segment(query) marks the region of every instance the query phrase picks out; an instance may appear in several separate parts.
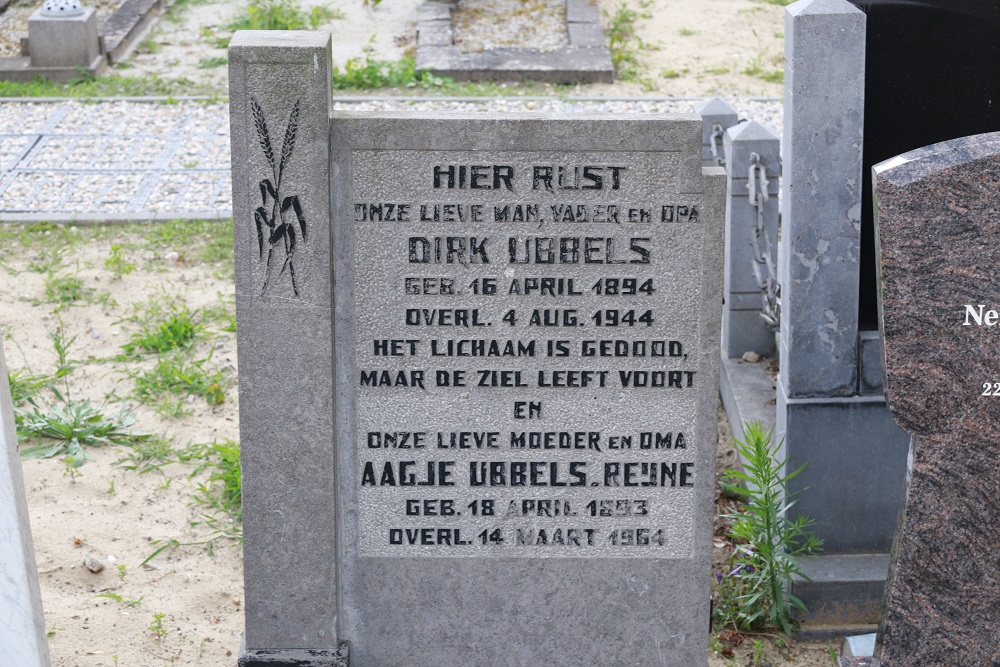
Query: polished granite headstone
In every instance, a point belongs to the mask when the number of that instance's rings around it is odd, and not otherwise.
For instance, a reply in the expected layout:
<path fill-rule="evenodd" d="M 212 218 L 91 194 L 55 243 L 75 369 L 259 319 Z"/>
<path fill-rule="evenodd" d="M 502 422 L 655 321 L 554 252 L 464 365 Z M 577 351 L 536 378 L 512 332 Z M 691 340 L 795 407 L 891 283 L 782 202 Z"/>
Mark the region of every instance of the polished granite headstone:
<path fill-rule="evenodd" d="M 983 666 L 1000 664 L 1000 496 L 997 492 L 1000 465 L 1000 273 L 1000 132 L 953 140 L 903 154 L 873 167 L 881 289 L 880 304 L 886 361 L 888 402 L 898 424 L 912 435 L 905 504 L 900 516 L 873 665 L 884 667 Z"/>

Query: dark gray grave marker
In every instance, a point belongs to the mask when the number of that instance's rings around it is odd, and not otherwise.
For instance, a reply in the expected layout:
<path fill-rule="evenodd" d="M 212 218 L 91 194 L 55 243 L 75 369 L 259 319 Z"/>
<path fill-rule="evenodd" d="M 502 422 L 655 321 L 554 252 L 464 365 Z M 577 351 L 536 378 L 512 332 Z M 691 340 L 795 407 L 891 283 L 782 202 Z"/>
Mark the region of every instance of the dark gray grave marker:
<path fill-rule="evenodd" d="M 371 666 L 649 665 L 687 667 L 706 663 L 722 279 L 724 171 L 701 166 L 701 120 L 695 115 L 329 114 L 329 36 L 240 32 L 230 45 L 236 263 L 244 487 L 247 620 L 242 665 L 340 665 Z"/>
<path fill-rule="evenodd" d="M 979 667 L 1000 664 L 1000 553 L 998 549 L 1000 506 L 996 480 L 1000 479 L 1000 347 L 998 337 L 1000 282 L 1000 132 L 953 140 L 910 152 L 873 167 L 881 289 L 880 309 L 885 350 L 888 402 L 894 418 L 912 435 L 905 501 L 896 535 L 874 664 L 894 667 L 939 665 Z"/>

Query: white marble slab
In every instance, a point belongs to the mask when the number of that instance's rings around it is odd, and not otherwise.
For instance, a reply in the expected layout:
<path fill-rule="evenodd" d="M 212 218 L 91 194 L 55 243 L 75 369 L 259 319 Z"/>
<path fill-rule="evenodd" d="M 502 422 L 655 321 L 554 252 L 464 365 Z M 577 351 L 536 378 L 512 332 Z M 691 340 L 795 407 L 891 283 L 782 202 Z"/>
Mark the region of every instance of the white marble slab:
<path fill-rule="evenodd" d="M 40 594 L 17 444 L 13 410 L 5 360 L 0 347 L 0 446 L 0 644 L 3 663 L 20 667 L 46 667 L 50 664 Z"/>

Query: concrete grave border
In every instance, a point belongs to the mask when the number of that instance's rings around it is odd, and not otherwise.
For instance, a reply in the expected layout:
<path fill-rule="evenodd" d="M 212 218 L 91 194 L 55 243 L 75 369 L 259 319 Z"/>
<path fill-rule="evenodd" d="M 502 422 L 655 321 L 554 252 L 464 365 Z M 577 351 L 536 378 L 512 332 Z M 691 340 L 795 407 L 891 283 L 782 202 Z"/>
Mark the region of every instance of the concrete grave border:
<path fill-rule="evenodd" d="M 458 2 L 444 1 L 426 2 L 419 7 L 416 64 L 418 70 L 428 70 L 439 76 L 447 76 L 460 81 L 514 81 L 529 80 L 552 83 L 612 83 L 613 69 L 610 56 L 600 24 L 598 8 L 587 0 L 565 0 L 566 22 L 570 46 L 551 51 L 527 48 L 510 48 L 490 49 L 475 53 L 464 53 L 454 42 L 452 14 Z"/>

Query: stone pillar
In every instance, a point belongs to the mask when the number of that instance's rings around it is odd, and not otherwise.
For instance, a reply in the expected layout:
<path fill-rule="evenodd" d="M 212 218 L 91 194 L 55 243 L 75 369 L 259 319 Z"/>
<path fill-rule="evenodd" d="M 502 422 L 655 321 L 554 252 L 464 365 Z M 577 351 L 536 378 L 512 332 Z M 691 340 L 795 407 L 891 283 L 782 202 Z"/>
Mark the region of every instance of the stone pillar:
<path fill-rule="evenodd" d="M 773 356 L 775 349 L 775 333 L 762 317 L 762 294 L 753 271 L 755 256 L 754 246 L 758 212 L 751 199 L 750 176 L 752 164 L 756 165 L 754 192 L 766 191 L 767 199 L 761 201 L 766 239 L 763 233 L 757 240 L 760 249 L 777 262 L 778 216 L 778 189 L 781 170 L 779 137 L 772 131 L 754 120 L 729 128 L 724 136 L 725 159 L 728 176 L 728 203 L 726 215 L 726 261 L 725 265 L 722 343 L 725 358 L 739 358 L 748 350 L 763 356 Z M 766 276 L 768 271 L 764 265 L 761 275 Z M 759 177 L 762 169 L 767 183 Z"/>
<path fill-rule="evenodd" d="M 331 39 L 329 33 L 298 31 L 239 31 L 229 45 L 229 61 L 236 290 L 243 487 L 246 623 L 241 665 L 304 664 L 306 650 L 313 664 L 339 664 L 337 628 L 335 481 L 333 382 L 330 184 L 329 140 Z"/>
<path fill-rule="evenodd" d="M 738 123 L 739 119 L 736 111 L 730 104 L 721 98 L 715 97 L 699 102 L 693 106 L 694 112 L 701 116 L 703 122 L 702 145 L 702 152 L 703 166 L 710 167 L 720 166 L 724 164 L 723 141 L 725 131 Z"/>
<path fill-rule="evenodd" d="M 904 474 L 908 436 L 893 423 L 882 394 L 881 371 L 865 367 L 878 332 L 858 332 L 861 232 L 862 161 L 866 16 L 846 0 L 801 0 L 786 9 L 786 61 L 783 160 L 783 212 L 779 270 L 782 298 L 779 348 L 780 368 L 777 391 L 776 437 L 784 437 L 788 469 L 807 468 L 788 486 L 801 495 L 793 511 L 815 518 L 815 532 L 824 539 L 824 556 L 807 563 L 804 569 L 815 581 L 794 587 L 811 609 L 805 620 L 824 625 L 871 624 L 876 621 Z"/>
<path fill-rule="evenodd" d="M 12 402 L 3 352 L 0 346 L 0 645 L 5 663 L 22 667 L 48 667 L 49 653 L 34 555 L 15 428 Z"/>

